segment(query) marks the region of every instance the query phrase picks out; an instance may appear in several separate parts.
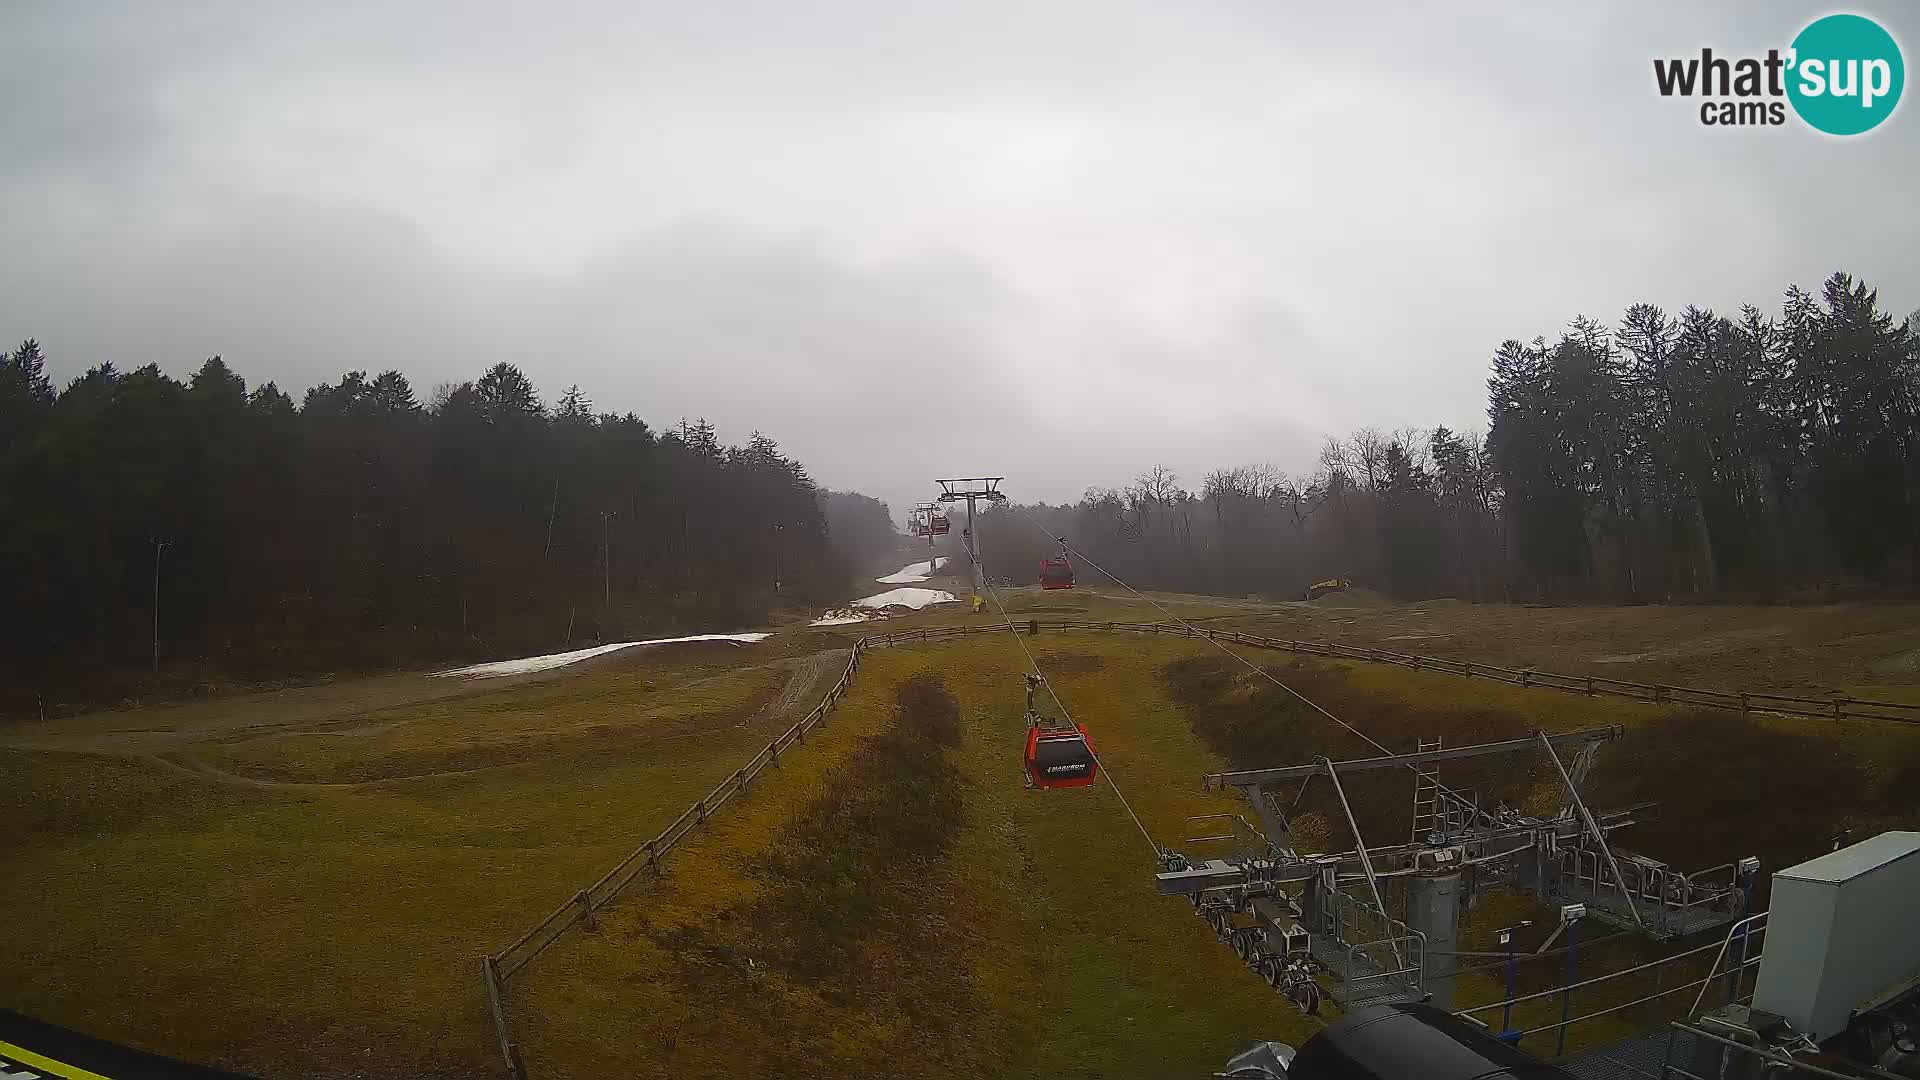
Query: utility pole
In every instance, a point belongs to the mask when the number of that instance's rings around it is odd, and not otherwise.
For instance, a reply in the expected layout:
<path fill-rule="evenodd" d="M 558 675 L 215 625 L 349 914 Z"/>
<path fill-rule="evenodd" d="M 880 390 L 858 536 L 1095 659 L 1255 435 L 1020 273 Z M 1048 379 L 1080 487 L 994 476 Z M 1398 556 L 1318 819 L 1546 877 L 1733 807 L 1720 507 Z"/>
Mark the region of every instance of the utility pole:
<path fill-rule="evenodd" d="M 610 611 L 610 519 L 614 513 L 610 511 L 602 511 L 601 515 L 603 524 L 603 621 Z"/>
<path fill-rule="evenodd" d="M 778 595 L 780 584 L 779 558 L 783 525 L 775 523 L 772 527 L 774 534 L 773 556 L 772 560 L 773 570 L 773 592 Z"/>
<path fill-rule="evenodd" d="M 976 477 L 938 480 L 944 490 L 937 500 L 942 503 L 951 503 L 964 500 L 967 506 L 967 517 L 963 541 L 972 566 L 973 593 L 976 598 L 984 591 L 984 573 L 980 563 L 978 539 L 975 529 L 975 505 L 978 500 L 990 503 L 1005 502 L 1006 496 L 996 488 L 1005 477 Z"/>
<path fill-rule="evenodd" d="M 557 498 L 559 481 L 556 477 L 553 487 L 542 557 L 543 567 L 550 552 L 554 523 L 557 512 Z"/>
<path fill-rule="evenodd" d="M 160 583 L 161 553 L 170 542 L 154 538 L 152 542 L 154 546 L 153 611 L 152 632 L 152 669 L 156 674 L 159 669 L 159 651 L 158 634 L 160 622 Z"/>
<path fill-rule="evenodd" d="M 1531 925 L 1531 920 L 1523 920 L 1516 924 L 1497 931 L 1499 943 L 1506 953 L 1506 999 L 1501 1030 L 1495 1037 L 1512 1044 L 1518 1044 L 1521 1035 L 1513 1028 L 1511 1020 L 1513 1000 L 1516 996 L 1515 945 L 1513 931 Z"/>

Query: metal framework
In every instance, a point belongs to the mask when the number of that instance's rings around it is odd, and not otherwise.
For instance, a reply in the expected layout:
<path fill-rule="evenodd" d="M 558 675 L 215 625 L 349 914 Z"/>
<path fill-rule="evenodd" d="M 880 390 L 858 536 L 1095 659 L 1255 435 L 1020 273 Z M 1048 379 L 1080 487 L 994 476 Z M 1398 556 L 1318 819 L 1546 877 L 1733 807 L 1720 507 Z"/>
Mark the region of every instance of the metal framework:
<path fill-rule="evenodd" d="M 1237 851 L 1223 857 L 1193 858 L 1172 851 L 1163 855 L 1155 886 L 1164 895 L 1185 895 L 1248 964 L 1276 985 L 1275 968 L 1297 971 L 1303 966 L 1327 981 L 1326 992 L 1347 1007 L 1384 1000 L 1427 1000 L 1450 1009 L 1455 971 L 1429 970 L 1427 956 L 1453 952 L 1459 913 L 1476 888 L 1507 884 L 1614 926 L 1663 940 L 1733 923 L 1746 915 L 1741 873 L 1734 863 L 1689 875 L 1615 846 L 1611 833 L 1647 817 L 1653 803 L 1595 812 L 1579 791 L 1600 746 L 1624 734 L 1619 725 L 1451 748 L 1426 740 L 1415 753 L 1208 774 L 1205 787 L 1240 789 L 1265 827 L 1264 844 L 1232 833 Z M 1564 790 L 1564 805 L 1553 817 L 1537 817 L 1449 788 L 1437 777 L 1440 763 L 1542 750 L 1553 763 Z M 1407 843 L 1369 846 L 1340 777 L 1345 774 L 1406 767 L 1414 774 L 1415 826 Z M 1352 851 L 1309 855 L 1295 850 L 1288 817 L 1316 776 L 1326 776 L 1356 841 Z M 1281 798 L 1280 786 L 1301 785 L 1290 806 Z M 1189 843 L 1226 840 L 1218 835 L 1192 838 Z M 1573 754 L 1571 770 L 1561 754 Z"/>
<path fill-rule="evenodd" d="M 974 519 L 976 502 L 983 501 L 989 503 L 1004 502 L 1008 497 L 997 489 L 1005 477 L 970 477 L 937 480 L 943 490 L 936 500 L 941 503 L 966 502 L 967 516 L 963 542 L 971 563 L 972 585 L 975 597 L 983 591 L 984 582 L 978 540 Z"/>

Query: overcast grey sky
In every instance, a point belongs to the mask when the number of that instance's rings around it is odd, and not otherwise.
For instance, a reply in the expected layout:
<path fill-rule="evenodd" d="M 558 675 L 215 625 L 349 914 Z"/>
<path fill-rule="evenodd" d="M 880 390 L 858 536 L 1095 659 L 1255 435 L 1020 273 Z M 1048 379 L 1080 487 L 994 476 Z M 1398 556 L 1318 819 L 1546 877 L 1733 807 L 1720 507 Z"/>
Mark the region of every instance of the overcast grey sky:
<path fill-rule="evenodd" d="M 1783 46 L 1823 5 L 1564 4 L 994 3 L 104 4 L 8 0 L 0 9 L 0 338 L 38 337 L 61 382 L 100 361 L 186 373 L 211 353 L 294 394 L 349 369 L 402 368 L 422 395 L 505 358 L 527 370 L 550 402 L 576 382 L 605 410 L 635 412 L 659 426 L 703 414 L 731 441 L 764 429 L 827 483 L 910 504 L 940 475 L 1000 473 L 1017 498 L 1061 501 L 1164 461 L 1195 487 L 1207 468 L 1259 461 L 1306 470 L 1324 434 L 1361 426 L 1482 426 L 1487 360 L 1500 339 L 1552 333 L 1578 312 L 1614 322 L 1628 302 L 1776 305 L 1780 289 L 1845 267 L 1875 282 L 1896 312 L 1920 304 L 1920 121 L 1911 102 L 1870 137 L 1830 140 L 1800 126 L 1715 130 L 1652 89 L 1651 58 Z M 1885 2 L 1848 8 L 1881 19 L 1914 56 L 1920 14 Z"/>

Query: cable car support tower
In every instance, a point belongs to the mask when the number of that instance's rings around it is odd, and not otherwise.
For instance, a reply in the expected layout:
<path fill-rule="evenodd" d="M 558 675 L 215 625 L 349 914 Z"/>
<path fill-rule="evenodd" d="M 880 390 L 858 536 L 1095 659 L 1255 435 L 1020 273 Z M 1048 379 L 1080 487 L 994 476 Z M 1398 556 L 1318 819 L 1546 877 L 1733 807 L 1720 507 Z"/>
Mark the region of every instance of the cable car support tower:
<path fill-rule="evenodd" d="M 985 595 L 984 580 L 975 521 L 975 507 L 977 502 L 996 503 L 1005 501 L 1007 496 L 997 488 L 1005 477 L 975 477 L 937 480 L 943 489 L 936 501 L 946 504 L 962 501 L 966 502 L 967 514 L 963 540 L 972 568 L 972 591 L 975 598 Z"/>

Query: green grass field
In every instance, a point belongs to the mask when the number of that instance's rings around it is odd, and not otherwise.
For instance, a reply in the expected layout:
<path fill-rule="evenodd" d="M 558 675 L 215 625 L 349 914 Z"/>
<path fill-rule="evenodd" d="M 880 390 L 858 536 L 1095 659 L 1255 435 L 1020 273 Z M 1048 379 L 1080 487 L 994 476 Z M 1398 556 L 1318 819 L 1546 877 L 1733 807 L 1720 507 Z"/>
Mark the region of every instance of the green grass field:
<path fill-rule="evenodd" d="M 996 621 L 948 609 L 863 627 L 795 630 L 742 650 L 642 650 L 531 678 L 459 685 L 401 677 L 0 729 L 0 921 L 0 1004 L 134 1045 L 274 1076 L 479 1076 L 499 1073 L 477 958 L 507 942 L 666 823 L 819 698 L 860 631 Z M 1108 786 L 1047 794 L 1022 789 L 1021 654 L 1007 635 L 875 651 L 829 725 L 675 852 L 663 880 L 641 879 L 590 931 L 572 930 L 511 983 L 516 1028 L 535 1076 L 800 1075 L 1152 1076 L 1205 1073 L 1252 1039 L 1305 1037 L 1312 1025 L 1242 967 L 1181 901 L 1153 894 L 1151 852 Z M 1684 865 L 1759 853 L 1774 867 L 1819 850 L 1827 829 L 1911 826 L 1920 816 L 1920 728 L 1697 714 L 1368 664 L 1293 664 L 1283 653 L 1255 657 L 1391 747 L 1440 731 L 1456 742 L 1483 733 L 1623 722 L 1631 729 L 1593 777 L 1597 804 L 1663 798 L 1665 813 L 1625 842 Z M 1200 641 L 1120 635 L 1044 633 L 1030 643 L 1154 839 L 1179 847 L 1189 815 L 1245 808 L 1199 789 L 1200 774 L 1236 762 L 1352 749 Z M 1794 681 L 1870 682 L 1880 697 L 1915 691 L 1895 676 L 1906 640 L 1870 608 L 1851 631 L 1829 610 L 1739 609 L 1788 623 Z M 1398 607 L 1364 615 L 1169 596 L 1183 617 L 1232 616 L 1260 632 L 1358 641 L 1433 616 Z M 1595 615 L 1572 652 L 1623 656 L 1646 642 L 1743 641 L 1726 612 L 1645 608 L 1638 629 L 1615 613 Z M 1548 646 L 1524 641 L 1524 608 L 1446 609 L 1447 624 L 1498 663 Z M 1079 591 L 1009 595 L 1013 617 L 1142 620 L 1155 614 L 1130 599 Z M 1468 918 L 1470 949 L 1519 908 L 1495 896 Z M 1363 827 L 1389 834 L 1406 793 L 1383 786 Z M 1616 1034 L 1639 1017 L 1621 1016 L 1581 1031 L 1575 1045 Z M 1751 670 L 1699 670 L 1702 685 L 1740 686 Z M 1498 977 L 1484 974 L 1462 990 L 1468 1001 L 1493 1000 Z M 1538 637 L 1565 632 L 1571 614 L 1544 612 Z M 1834 649 L 1823 669 L 1819 641 L 1873 639 Z M 1537 786 L 1538 770 L 1489 781 Z M 1731 850 L 1761 834 L 1766 850 Z"/>
<path fill-rule="evenodd" d="M 967 1016 L 934 1045 L 915 1047 L 924 1034 L 896 1008 L 897 979 L 841 1002 L 820 987 L 782 988 L 797 999 L 781 1012 L 780 1036 L 821 1050 L 804 1076 L 889 1076 L 903 1047 L 934 1057 L 907 1073 L 1027 1076 L 1160 1076 L 1211 1068 L 1252 1037 L 1295 1038 L 1310 1030 L 1306 1022 L 1222 948 L 1184 902 L 1153 894 L 1153 853 L 1107 789 L 1036 793 L 1023 789 L 1018 749 L 1024 734 L 1019 652 L 1008 638 L 996 636 L 872 653 L 848 704 L 833 722 L 878 730 L 900 682 L 935 672 L 962 711 L 962 738 L 949 754 L 960 772 L 967 819 L 951 852 L 922 878 L 931 917 L 949 931 L 897 965 L 901 980 L 968 982 Z M 634 1075 L 796 1075 L 793 1062 L 768 1058 L 757 1034 L 763 1005 L 701 995 L 671 945 L 682 933 L 735 919 L 763 884 L 758 869 L 777 852 L 771 807 L 799 808 L 818 795 L 827 775 L 813 764 L 784 771 L 755 793 L 751 808 L 703 833 L 666 880 L 618 908 L 597 933 L 568 939 L 540 959 L 518 1001 L 532 1066 Z M 1158 665 L 1193 653 L 1194 643 L 1077 636 L 1038 639 L 1038 655 L 1066 702 L 1098 729 L 1101 755 L 1151 832 L 1163 842 L 1181 839 L 1186 816 L 1233 809 L 1226 797 L 1200 793 L 1199 777 L 1222 763 L 1193 738 L 1157 683 Z M 741 975 L 754 957 L 751 947 L 725 959 Z M 600 1034 L 612 1028 L 632 1037 L 611 1043 Z M 770 954 L 790 943 L 766 941 Z"/>

